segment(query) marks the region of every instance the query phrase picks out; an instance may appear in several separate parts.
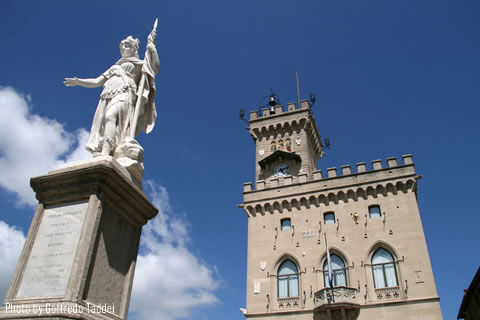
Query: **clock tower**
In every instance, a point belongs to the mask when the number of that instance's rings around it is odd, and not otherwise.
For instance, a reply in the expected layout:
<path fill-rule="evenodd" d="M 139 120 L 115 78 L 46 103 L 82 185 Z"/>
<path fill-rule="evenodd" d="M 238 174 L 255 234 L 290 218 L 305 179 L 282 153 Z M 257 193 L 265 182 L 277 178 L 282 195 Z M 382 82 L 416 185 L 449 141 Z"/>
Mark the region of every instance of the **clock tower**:
<path fill-rule="evenodd" d="M 356 164 L 355 169 L 346 164 L 340 168 L 329 168 L 323 173 L 317 167 L 317 162 L 323 155 L 321 139 L 308 100 L 303 100 L 298 107 L 293 103 L 288 104 L 286 110 L 279 104 L 259 112 L 251 112 L 248 130 L 255 143 L 255 183 L 245 182 L 242 207 L 248 218 L 247 293 L 245 309 L 241 309 L 247 319 L 281 320 L 312 320 L 423 319 L 434 320 L 442 319 L 440 307 L 417 203 L 417 182 L 420 176 L 416 174 L 411 155 L 404 155 L 400 161 L 392 157 L 385 161 L 375 160 L 368 166 L 363 162 Z"/>
<path fill-rule="evenodd" d="M 321 139 L 316 126 L 308 100 L 303 100 L 298 110 L 293 102 L 288 104 L 286 113 L 280 104 L 264 110 L 260 117 L 256 111 L 250 113 L 249 130 L 256 144 L 256 176 L 257 184 L 268 183 L 282 178 L 295 177 L 293 176 L 311 177 L 313 171 L 317 170 L 317 160 L 323 155 Z"/>

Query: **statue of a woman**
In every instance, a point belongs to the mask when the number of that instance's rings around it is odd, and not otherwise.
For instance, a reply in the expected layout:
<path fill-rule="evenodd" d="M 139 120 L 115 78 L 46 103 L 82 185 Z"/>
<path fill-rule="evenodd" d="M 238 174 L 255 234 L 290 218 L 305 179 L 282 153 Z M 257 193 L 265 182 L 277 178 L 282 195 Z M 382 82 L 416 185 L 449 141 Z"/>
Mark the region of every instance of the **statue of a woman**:
<path fill-rule="evenodd" d="M 139 40 L 130 36 L 120 42 L 120 50 L 122 58 L 100 76 L 94 79 L 65 78 L 64 85 L 69 86 L 81 86 L 89 88 L 104 86 L 93 120 L 90 136 L 86 149 L 95 156 L 102 155 L 111 155 L 117 158 L 122 145 L 127 144 L 132 141 L 140 147 L 137 142 L 133 140 L 140 131 L 148 133 L 152 130 L 156 120 L 155 97 L 155 75 L 159 70 L 159 59 L 155 44 L 156 32 L 155 27 L 149 36 L 144 60 L 140 60 L 138 54 Z"/>

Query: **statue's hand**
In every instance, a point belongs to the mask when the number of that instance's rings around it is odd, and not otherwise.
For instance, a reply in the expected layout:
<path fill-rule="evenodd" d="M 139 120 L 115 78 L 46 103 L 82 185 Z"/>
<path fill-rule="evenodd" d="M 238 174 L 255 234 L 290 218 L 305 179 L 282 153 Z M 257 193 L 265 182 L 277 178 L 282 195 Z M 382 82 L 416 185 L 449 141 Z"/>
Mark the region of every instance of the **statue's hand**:
<path fill-rule="evenodd" d="M 148 42 L 147 47 L 148 49 L 148 44 L 152 44 L 155 45 L 156 35 L 157 37 L 157 33 L 154 29 L 149 35 L 147 41 Z"/>
<path fill-rule="evenodd" d="M 75 78 L 65 78 L 63 83 L 65 84 L 63 85 L 70 86 L 76 86 L 80 84 L 78 78 L 74 77 Z"/>

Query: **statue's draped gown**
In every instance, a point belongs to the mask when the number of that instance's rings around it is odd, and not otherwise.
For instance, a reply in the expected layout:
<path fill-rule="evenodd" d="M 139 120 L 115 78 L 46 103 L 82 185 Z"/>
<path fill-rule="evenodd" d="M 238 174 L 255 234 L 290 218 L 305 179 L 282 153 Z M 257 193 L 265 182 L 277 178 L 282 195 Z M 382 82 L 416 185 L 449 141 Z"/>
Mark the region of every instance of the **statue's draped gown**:
<path fill-rule="evenodd" d="M 140 85 L 141 78 L 145 81 L 144 89 L 142 93 L 142 100 L 140 106 L 140 114 L 137 125 L 135 136 L 141 131 L 148 133 L 152 130 L 156 119 L 156 111 L 154 102 L 155 94 L 155 86 L 154 77 L 158 70 L 154 70 L 151 63 L 151 59 L 148 50 L 144 61 L 135 57 L 123 58 L 119 60 L 102 75 L 106 80 L 94 117 L 89 138 L 86 149 L 93 153 L 100 153 L 102 149 L 102 145 L 104 141 L 105 117 L 107 113 L 114 115 L 117 121 L 115 137 L 113 137 L 113 142 L 116 147 L 126 141 L 134 121 L 134 114 L 137 98 L 137 89 Z"/>

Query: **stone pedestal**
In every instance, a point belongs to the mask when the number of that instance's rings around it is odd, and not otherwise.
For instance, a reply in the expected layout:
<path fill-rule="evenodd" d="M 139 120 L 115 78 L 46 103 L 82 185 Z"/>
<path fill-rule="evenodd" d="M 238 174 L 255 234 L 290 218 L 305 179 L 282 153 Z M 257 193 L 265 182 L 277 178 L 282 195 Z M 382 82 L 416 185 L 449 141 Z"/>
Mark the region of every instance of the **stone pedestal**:
<path fill-rule="evenodd" d="M 39 202 L 20 258 L 6 298 L 0 312 L 0 319 L 126 319 L 128 311 L 136 261 L 138 252 L 142 226 L 157 214 L 157 209 L 150 203 L 145 195 L 131 180 L 125 169 L 113 158 L 106 156 L 76 163 L 30 180 Z"/>

